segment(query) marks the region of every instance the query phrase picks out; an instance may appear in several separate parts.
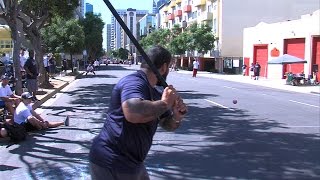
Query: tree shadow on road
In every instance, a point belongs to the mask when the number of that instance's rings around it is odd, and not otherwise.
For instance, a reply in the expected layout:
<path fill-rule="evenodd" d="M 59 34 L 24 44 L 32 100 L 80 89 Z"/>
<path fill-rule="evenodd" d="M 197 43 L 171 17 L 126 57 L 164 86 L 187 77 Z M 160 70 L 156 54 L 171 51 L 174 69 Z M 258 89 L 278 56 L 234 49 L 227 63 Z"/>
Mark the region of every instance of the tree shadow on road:
<path fill-rule="evenodd" d="M 189 111 L 181 127 L 174 133 L 169 133 L 159 128 L 154 140 L 152 148 L 146 162 L 147 167 L 152 179 L 270 179 L 297 179 L 320 178 L 319 136 L 309 134 L 285 133 L 280 131 L 286 127 L 270 119 L 263 119 L 242 109 L 223 109 L 204 103 L 188 103 Z M 18 156 L 20 161 L 28 167 L 28 173 L 35 179 L 48 178 L 59 179 L 78 178 L 82 174 L 88 173 L 87 165 L 88 161 L 88 153 L 92 137 L 99 133 L 104 121 L 103 115 L 110 102 L 110 96 L 114 84 L 94 84 L 65 92 L 66 96 L 72 96 L 71 107 L 59 104 L 41 108 L 53 110 L 50 116 L 61 117 L 71 112 L 72 126 L 61 129 L 53 129 L 28 137 L 27 141 L 11 147 L 9 152 Z M 218 97 L 214 94 L 204 94 L 194 91 L 183 90 L 179 92 L 186 101 Z"/>
<path fill-rule="evenodd" d="M 285 133 L 280 131 L 285 126 L 269 119 L 262 119 L 251 114 L 247 111 L 239 109 L 233 109 L 233 110 L 203 105 L 203 107 L 195 106 L 189 106 L 189 112 L 182 126 L 174 133 L 168 133 L 161 129 L 159 129 L 149 156 L 146 163 L 149 171 L 154 179 L 226 179 L 230 178 L 237 179 L 297 179 L 320 178 L 320 174 L 319 137 L 311 134 Z"/>

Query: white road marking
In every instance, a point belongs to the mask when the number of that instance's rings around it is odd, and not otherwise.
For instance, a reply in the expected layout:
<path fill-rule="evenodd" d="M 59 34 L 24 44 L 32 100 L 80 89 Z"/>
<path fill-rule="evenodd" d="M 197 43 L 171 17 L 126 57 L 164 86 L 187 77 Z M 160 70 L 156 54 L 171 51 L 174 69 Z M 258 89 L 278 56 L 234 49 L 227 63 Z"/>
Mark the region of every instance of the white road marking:
<path fill-rule="evenodd" d="M 236 90 L 237 90 L 239 89 L 227 86 L 222 86 L 225 88 Z"/>
<path fill-rule="evenodd" d="M 297 128 L 319 128 L 320 126 L 286 126 L 284 127 Z"/>
<path fill-rule="evenodd" d="M 305 103 L 292 100 L 288 100 L 291 102 L 292 102 L 304 105 L 312 107 L 320 108 L 319 106 L 309 104 Z"/>
<path fill-rule="evenodd" d="M 222 108 L 227 109 L 233 111 L 233 109 L 231 109 L 225 106 L 220 104 L 207 99 L 204 99 L 204 100 L 213 104 Z"/>

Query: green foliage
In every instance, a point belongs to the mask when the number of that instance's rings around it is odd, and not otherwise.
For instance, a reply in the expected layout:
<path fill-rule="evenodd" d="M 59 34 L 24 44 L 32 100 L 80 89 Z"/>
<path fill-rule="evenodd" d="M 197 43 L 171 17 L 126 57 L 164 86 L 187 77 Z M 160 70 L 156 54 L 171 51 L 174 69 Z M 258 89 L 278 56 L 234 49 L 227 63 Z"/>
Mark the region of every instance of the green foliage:
<path fill-rule="evenodd" d="M 92 13 L 86 13 L 86 18 L 81 21 L 81 23 L 84 29 L 85 37 L 85 46 L 88 52 L 89 56 L 89 58 L 94 59 L 103 55 L 103 50 L 102 45 L 103 39 L 102 32 L 103 34 L 104 23 L 101 18 L 101 14 L 97 15 Z"/>
<path fill-rule="evenodd" d="M 39 17 L 43 16 L 48 13 L 51 16 L 57 15 L 65 17 L 65 18 L 69 18 L 73 16 L 73 10 L 79 5 L 79 1 L 77 0 L 21 0 L 22 11 L 27 13 L 29 17 L 31 13 L 34 16 Z"/>
<path fill-rule="evenodd" d="M 117 57 L 123 60 L 124 60 L 128 59 L 128 55 L 129 51 L 127 49 L 121 48 L 119 49 L 118 50 L 117 56 L 118 55 Z"/>
<path fill-rule="evenodd" d="M 179 55 L 184 54 L 188 47 L 187 48 L 188 40 L 188 34 L 187 32 L 183 32 L 181 33 L 172 39 L 169 44 L 169 50 L 170 50 L 172 54 Z"/>
<path fill-rule="evenodd" d="M 171 34 L 170 30 L 166 29 L 160 29 L 151 33 L 147 36 L 142 38 L 142 40 L 140 42 L 144 49 L 148 49 L 152 46 L 159 45 L 167 48 L 169 44 L 170 40 L 170 36 Z"/>
<path fill-rule="evenodd" d="M 55 17 L 52 21 L 51 25 L 45 28 L 42 32 L 43 38 L 47 47 L 50 52 L 67 52 L 71 54 L 78 53 L 82 52 L 84 45 L 84 34 L 82 26 L 80 25 L 78 20 L 74 19 L 66 20 L 60 17 Z"/>
<path fill-rule="evenodd" d="M 195 23 L 194 23 L 187 29 L 188 33 L 188 43 L 187 48 L 189 51 L 193 51 L 196 50 L 201 53 L 205 53 L 210 50 L 214 48 L 214 44 L 215 38 L 211 31 L 211 27 L 207 26 L 209 25 L 201 24 L 200 27 Z"/>

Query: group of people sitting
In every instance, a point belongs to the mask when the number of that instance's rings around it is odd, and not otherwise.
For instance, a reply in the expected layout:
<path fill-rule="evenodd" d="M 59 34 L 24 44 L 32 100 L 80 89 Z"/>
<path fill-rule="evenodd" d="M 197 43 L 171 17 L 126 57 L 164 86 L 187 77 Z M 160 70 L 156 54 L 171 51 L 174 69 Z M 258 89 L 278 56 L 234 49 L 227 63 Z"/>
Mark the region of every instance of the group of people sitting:
<path fill-rule="evenodd" d="M 53 128 L 64 125 L 69 127 L 69 120 L 68 116 L 64 121 L 55 122 L 47 121 L 34 111 L 32 107 L 32 102 L 33 96 L 29 92 L 25 92 L 20 95 L 22 96 L 15 95 L 11 90 L 8 84 L 8 78 L 5 75 L 1 76 L 0 91 L 0 107 L 7 109 L 9 114 L 9 119 L 4 121 L 5 122 L 0 123 L 0 137 L 8 137 L 8 132 L 4 125 L 5 124 L 16 124 L 23 125 L 27 131 L 41 130 L 49 128 Z"/>

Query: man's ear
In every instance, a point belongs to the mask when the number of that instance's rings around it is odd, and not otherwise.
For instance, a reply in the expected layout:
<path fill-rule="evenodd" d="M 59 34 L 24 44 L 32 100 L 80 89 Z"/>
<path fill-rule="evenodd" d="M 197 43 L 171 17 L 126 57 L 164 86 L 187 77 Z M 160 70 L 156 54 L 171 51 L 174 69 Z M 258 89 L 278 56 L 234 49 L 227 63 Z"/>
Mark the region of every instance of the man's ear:
<path fill-rule="evenodd" d="M 160 67 L 159 71 L 161 75 L 165 73 L 166 73 L 168 66 L 168 65 L 169 64 L 165 63 Z"/>

